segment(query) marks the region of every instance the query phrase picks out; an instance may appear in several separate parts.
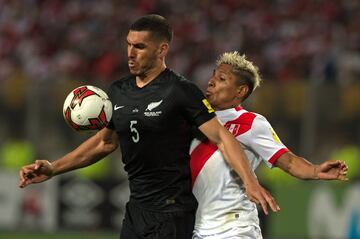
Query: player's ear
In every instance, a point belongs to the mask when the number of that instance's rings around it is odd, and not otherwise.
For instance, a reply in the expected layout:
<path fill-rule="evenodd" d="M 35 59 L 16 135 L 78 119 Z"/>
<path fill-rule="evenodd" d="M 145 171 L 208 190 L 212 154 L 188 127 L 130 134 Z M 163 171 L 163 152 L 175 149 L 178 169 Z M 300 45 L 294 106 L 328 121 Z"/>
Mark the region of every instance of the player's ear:
<path fill-rule="evenodd" d="M 162 42 L 160 45 L 159 50 L 159 54 L 161 57 L 165 57 L 167 53 L 169 48 L 169 44 L 165 42 Z"/>
<path fill-rule="evenodd" d="M 243 84 L 239 86 L 238 87 L 237 94 L 237 98 L 242 99 L 248 94 L 249 89 L 248 85 L 244 84 Z"/>

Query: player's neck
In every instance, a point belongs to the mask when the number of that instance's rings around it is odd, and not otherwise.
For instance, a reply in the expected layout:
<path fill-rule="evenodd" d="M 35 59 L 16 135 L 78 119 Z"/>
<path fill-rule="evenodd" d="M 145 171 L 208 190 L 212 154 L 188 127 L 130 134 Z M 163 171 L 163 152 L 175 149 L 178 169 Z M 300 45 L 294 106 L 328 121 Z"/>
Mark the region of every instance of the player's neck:
<path fill-rule="evenodd" d="M 241 103 L 236 103 L 232 104 L 219 106 L 213 106 L 213 109 L 216 111 L 222 111 L 230 109 L 234 109 L 238 111 L 239 110 L 243 109 L 243 106 L 242 108 Z"/>
<path fill-rule="evenodd" d="M 142 88 L 148 84 L 152 81 L 162 72 L 166 69 L 166 65 L 164 64 L 163 64 L 158 67 L 156 67 L 150 70 L 145 74 L 142 76 L 136 76 L 136 85 L 140 88 Z"/>

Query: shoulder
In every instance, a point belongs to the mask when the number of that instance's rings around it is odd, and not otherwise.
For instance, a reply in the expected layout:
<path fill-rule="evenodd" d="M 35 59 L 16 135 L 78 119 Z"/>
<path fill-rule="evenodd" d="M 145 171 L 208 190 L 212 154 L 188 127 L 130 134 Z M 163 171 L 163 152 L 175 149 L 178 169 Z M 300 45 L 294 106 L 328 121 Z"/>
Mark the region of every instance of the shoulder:
<path fill-rule="evenodd" d="M 186 93 L 197 91 L 201 92 L 197 85 L 193 82 L 180 75 L 179 76 L 175 82 L 174 81 L 174 86 L 178 88 L 180 90 L 184 91 Z"/>
<path fill-rule="evenodd" d="M 251 128 L 252 134 L 262 134 L 260 135 L 266 134 L 274 132 L 273 131 L 272 127 L 269 121 L 263 115 L 256 113 L 252 113 L 255 115 L 254 119 L 252 123 L 252 127 Z"/>
<path fill-rule="evenodd" d="M 254 124 L 258 125 L 262 125 L 266 124 L 266 125 L 270 124 L 266 118 L 266 117 L 262 115 L 257 113 L 251 112 L 251 113 L 255 115 L 254 120 Z"/>
<path fill-rule="evenodd" d="M 225 123 L 225 127 L 230 128 L 231 128 L 231 125 L 238 125 L 238 130 L 240 130 L 237 134 L 237 135 L 246 133 L 247 132 L 255 132 L 262 129 L 267 128 L 268 128 L 269 124 L 265 117 L 260 114 L 254 112 L 250 112 L 243 109 L 239 112 L 235 112 L 236 110 L 233 113 L 232 120 L 230 120 Z"/>
<path fill-rule="evenodd" d="M 242 125 L 247 125 L 251 127 L 257 118 L 259 119 L 263 117 L 262 115 L 242 109 L 238 112 L 235 112 L 239 110 L 233 109 L 233 120 L 228 121 L 227 123 L 231 124 L 234 123 Z"/>
<path fill-rule="evenodd" d="M 173 70 L 167 68 L 166 73 L 163 75 L 162 80 L 166 85 L 171 86 L 172 91 L 178 92 L 175 94 L 185 95 L 197 93 L 200 90 L 195 83 L 189 80 L 182 75 L 173 71 Z"/>
<path fill-rule="evenodd" d="M 112 83 L 109 88 L 109 89 L 113 88 L 117 88 L 121 87 L 120 88 L 130 84 L 133 79 L 133 76 L 129 75 L 127 75 L 123 77 L 118 80 L 117 80 L 113 82 Z"/>
<path fill-rule="evenodd" d="M 120 90 L 127 90 L 131 88 L 133 84 L 132 81 L 134 80 L 132 76 L 130 75 L 128 75 L 121 78 L 120 79 L 113 82 L 111 84 L 108 89 L 108 95 L 112 95 L 114 92 L 118 92 Z"/>
<path fill-rule="evenodd" d="M 172 83 L 180 86 L 185 85 L 185 86 L 191 84 L 189 85 L 193 84 L 192 82 L 187 79 L 182 75 L 168 68 L 167 68 L 166 72 L 167 80 L 173 81 L 172 82 Z"/>
<path fill-rule="evenodd" d="M 249 129 L 253 130 L 260 129 L 264 129 L 265 127 L 265 125 L 267 129 L 270 124 L 264 116 L 260 114 L 253 112 L 245 111 L 239 118 L 239 123 L 243 125 L 248 125 Z"/>

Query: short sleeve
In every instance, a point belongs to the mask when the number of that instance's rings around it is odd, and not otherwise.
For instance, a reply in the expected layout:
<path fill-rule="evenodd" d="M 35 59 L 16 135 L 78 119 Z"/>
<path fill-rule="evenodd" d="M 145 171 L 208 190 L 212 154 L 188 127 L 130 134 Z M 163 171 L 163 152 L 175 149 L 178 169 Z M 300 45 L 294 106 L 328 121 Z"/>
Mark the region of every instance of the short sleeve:
<path fill-rule="evenodd" d="M 270 167 L 272 167 L 278 158 L 284 153 L 289 151 L 285 145 L 281 141 L 277 135 L 268 121 L 262 115 L 257 115 L 253 122 L 250 132 L 249 141 L 245 144 L 248 144 L 266 163 Z"/>
<path fill-rule="evenodd" d="M 193 124 L 198 127 L 204 123 L 215 117 L 214 111 L 202 92 L 195 84 L 185 79 L 181 79 L 176 86 L 176 90 L 179 97 L 179 102 L 181 109 L 184 114 L 185 118 L 186 118 Z"/>

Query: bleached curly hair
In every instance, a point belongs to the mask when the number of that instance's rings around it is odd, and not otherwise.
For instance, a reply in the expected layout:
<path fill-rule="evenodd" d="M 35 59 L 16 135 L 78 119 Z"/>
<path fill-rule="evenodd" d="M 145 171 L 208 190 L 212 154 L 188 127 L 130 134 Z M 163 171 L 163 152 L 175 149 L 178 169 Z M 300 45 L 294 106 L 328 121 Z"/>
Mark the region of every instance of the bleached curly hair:
<path fill-rule="evenodd" d="M 238 78 L 237 84 L 239 85 L 244 84 L 248 85 L 249 89 L 248 94 L 243 98 L 245 99 L 258 87 L 259 87 L 262 80 L 259 73 L 258 67 L 255 66 L 251 61 L 247 60 L 245 54 L 241 55 L 237 50 L 232 52 L 226 52 L 219 56 L 216 62 L 217 67 L 223 64 L 227 64 L 233 66 L 233 72 Z"/>

